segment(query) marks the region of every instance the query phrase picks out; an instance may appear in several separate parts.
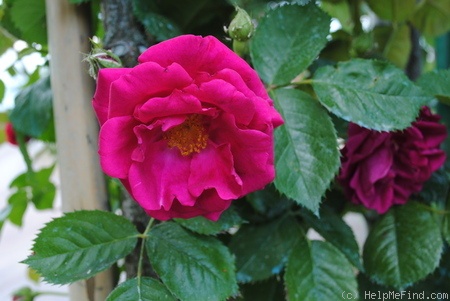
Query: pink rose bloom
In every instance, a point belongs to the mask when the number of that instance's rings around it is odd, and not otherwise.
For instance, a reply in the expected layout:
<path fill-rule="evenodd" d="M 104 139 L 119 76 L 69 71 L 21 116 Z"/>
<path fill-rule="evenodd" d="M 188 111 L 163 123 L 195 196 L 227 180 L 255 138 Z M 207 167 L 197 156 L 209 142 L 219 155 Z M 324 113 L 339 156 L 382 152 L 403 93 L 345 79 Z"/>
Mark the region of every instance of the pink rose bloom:
<path fill-rule="evenodd" d="M 119 68 L 103 69 L 99 72 L 96 92 L 92 103 L 101 126 L 99 140 L 100 163 L 105 173 L 113 177 L 119 178 L 132 196 L 149 215 L 160 220 L 201 216 L 216 221 L 232 201 L 263 187 L 274 179 L 273 129 L 283 123 L 256 72 L 241 58 L 212 36 L 205 37 L 184 35 L 160 43 L 151 47 L 139 57 L 139 65 L 133 68 Z"/>
<path fill-rule="evenodd" d="M 430 178 L 431 174 L 444 164 L 446 157 L 445 152 L 439 149 L 440 144 L 445 140 L 447 134 L 445 126 L 438 123 L 440 117 L 431 113 L 429 107 L 423 107 L 417 120 L 408 128 L 402 131 L 388 132 L 379 132 L 367 129 L 352 123 L 349 126 L 347 143 L 342 150 L 342 166 L 338 179 L 343 186 L 348 197 L 354 204 L 361 204 L 382 214 L 386 212 L 393 205 L 406 203 L 411 195 L 421 190 L 424 182 Z"/>

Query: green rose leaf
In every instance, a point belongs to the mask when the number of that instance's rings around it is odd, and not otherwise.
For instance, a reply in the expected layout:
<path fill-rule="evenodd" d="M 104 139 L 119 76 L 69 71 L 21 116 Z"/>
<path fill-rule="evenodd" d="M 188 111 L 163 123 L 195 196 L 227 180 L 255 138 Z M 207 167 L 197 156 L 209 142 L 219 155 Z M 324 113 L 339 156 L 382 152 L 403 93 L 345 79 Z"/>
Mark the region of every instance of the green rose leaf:
<path fill-rule="evenodd" d="M 263 280 L 281 272 L 287 260 L 288 255 L 298 239 L 304 235 L 297 221 L 292 217 L 283 217 L 268 223 L 257 225 L 243 225 L 237 233 L 232 238 L 229 247 L 236 257 L 237 276 L 238 282 L 249 282 Z"/>
<path fill-rule="evenodd" d="M 410 35 L 411 35 L 410 27 L 406 24 L 395 26 L 379 26 L 374 29 L 375 38 L 376 42 L 382 51 L 383 56 L 386 58 L 396 66 L 400 68 L 405 68 L 408 62 L 412 46 Z"/>
<path fill-rule="evenodd" d="M 0 82 L 0 105 L 2 102 L 5 94 L 6 88 L 4 83 L 1 79 Z"/>
<path fill-rule="evenodd" d="M 27 191 L 25 190 L 19 190 L 10 196 L 8 200 L 8 204 L 12 207 L 9 208 L 11 209 L 8 217 L 10 221 L 14 224 L 18 226 L 22 226 L 22 222 L 23 216 L 27 208 L 28 204 L 28 198 Z"/>
<path fill-rule="evenodd" d="M 450 77 L 450 70 L 435 70 L 424 74 L 419 78 L 417 82 L 420 87 L 425 91 L 434 96 L 440 101 L 450 106 L 450 87 L 448 84 L 448 80 Z"/>
<path fill-rule="evenodd" d="M 367 3 L 370 7 L 380 18 L 396 22 L 403 22 L 410 18 L 414 14 L 416 7 L 416 0 L 368 0 Z"/>
<path fill-rule="evenodd" d="M 106 269 L 119 259 L 129 254 L 134 249 L 139 234 L 131 222 L 124 218 L 109 212 L 99 211 L 79 211 L 66 214 L 48 223 L 41 231 L 36 239 L 32 249 L 34 253 L 23 262 L 42 275 L 45 281 L 55 284 L 65 284 L 89 278 Z"/>
<path fill-rule="evenodd" d="M 19 29 L 21 33 L 20 38 L 28 42 L 35 42 L 41 44 L 46 44 L 47 42 L 46 15 L 45 0 L 14 0 L 11 4 L 11 19 L 17 29 Z"/>
<path fill-rule="evenodd" d="M 285 277 L 284 277 L 289 301 L 303 301 L 342 300 L 342 292 L 349 292 L 353 293 L 352 299 L 356 300 L 356 293 L 358 289 L 356 278 L 352 266 L 344 255 L 340 252 L 332 245 L 326 242 L 318 241 L 308 241 L 304 238 L 295 246 L 290 255 L 287 263 Z"/>
<path fill-rule="evenodd" d="M 301 91 L 293 89 L 277 89 L 271 92 L 271 96 L 278 110 L 283 116 L 285 124 L 275 131 L 275 161 L 277 173 L 275 184 L 277 189 L 300 204 L 317 213 L 322 197 L 337 173 L 340 163 L 336 132 L 330 117 L 326 111 L 317 101 L 307 94 Z"/>
<path fill-rule="evenodd" d="M 364 247 L 363 258 L 365 270 L 372 280 L 381 284 L 401 289 L 417 281 L 422 279 L 432 272 L 438 265 L 440 260 L 443 247 L 443 242 L 440 231 L 440 227 L 436 222 L 432 213 L 423 209 L 419 203 L 411 202 L 403 206 L 392 208 L 388 213 L 383 216 L 370 232 Z"/>
<path fill-rule="evenodd" d="M 386 62 L 371 60 L 356 59 L 340 63 L 335 67 L 328 66 L 318 69 L 314 77 L 313 86 L 320 101 L 329 111 L 342 118 L 368 128 L 383 131 L 399 130 L 408 127 L 417 117 L 420 107 L 432 99 L 417 86 L 408 79 L 403 71 Z"/>
<path fill-rule="evenodd" d="M 163 282 L 174 295 L 182 301 L 213 300 L 223 300 L 237 293 L 237 286 L 235 274 L 234 259 L 225 246 L 219 241 L 213 237 L 201 236 L 185 229 L 176 223 L 170 222 L 166 222 L 152 228 L 146 241 L 147 253 L 154 269 Z"/>
<path fill-rule="evenodd" d="M 169 39 L 182 34 L 181 30 L 177 24 L 166 17 L 158 13 L 158 8 L 154 1 L 143 1 L 133 0 L 133 11 L 138 20 L 143 24 L 146 31 L 151 34 L 154 35 L 157 41 L 161 41 Z"/>
<path fill-rule="evenodd" d="M 446 33 L 450 28 L 450 1 L 446 0 L 424 0 L 416 11 L 412 18 L 412 22 L 415 27 L 424 35 L 429 36 L 436 36 Z"/>
<path fill-rule="evenodd" d="M 184 219 L 178 218 L 174 219 L 177 223 L 190 230 L 197 233 L 207 235 L 215 235 L 227 230 L 234 226 L 237 226 L 243 223 L 242 219 L 236 211 L 231 207 L 221 214 L 221 216 L 218 221 L 214 222 L 201 216 L 193 218 L 188 219 Z"/>
<path fill-rule="evenodd" d="M 53 114 L 52 103 L 53 97 L 50 85 L 50 78 L 46 76 L 32 85 L 25 88 L 18 94 L 15 100 L 15 106 L 10 115 L 10 119 L 16 130 L 26 135 L 33 137 L 38 138 L 46 132 L 49 127 L 53 126 Z"/>
<path fill-rule="evenodd" d="M 268 13 L 266 17 L 261 20 L 255 32 L 254 36 L 250 41 L 250 52 L 253 64 L 262 80 L 268 84 L 278 85 L 287 84 L 308 67 L 318 55 L 327 42 L 326 38 L 329 33 L 330 18 L 312 2 L 306 6 L 290 5 L 286 5 L 279 7 Z"/>
<path fill-rule="evenodd" d="M 342 219 L 342 218 L 330 209 L 323 206 L 320 212 L 320 218 L 306 211 L 302 211 L 302 216 L 306 222 L 326 240 L 332 244 L 342 252 L 352 264 L 360 270 L 363 269 L 360 258 L 359 248 L 352 230 Z"/>
<path fill-rule="evenodd" d="M 107 298 L 106 301 L 119 301 L 128 300 L 151 301 L 176 301 L 176 299 L 164 285 L 158 281 L 152 278 L 146 277 L 140 278 L 134 278 L 126 281 L 122 283 L 113 290 Z"/>

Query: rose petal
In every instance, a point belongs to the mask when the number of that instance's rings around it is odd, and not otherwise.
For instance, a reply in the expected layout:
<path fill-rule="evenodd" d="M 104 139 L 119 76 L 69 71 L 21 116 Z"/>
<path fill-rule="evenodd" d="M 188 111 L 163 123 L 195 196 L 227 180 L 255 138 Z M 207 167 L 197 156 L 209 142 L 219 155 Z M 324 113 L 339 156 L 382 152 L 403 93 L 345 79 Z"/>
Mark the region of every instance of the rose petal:
<path fill-rule="evenodd" d="M 210 140 L 219 145 L 229 143 L 233 157 L 235 170 L 241 179 L 243 184 L 243 194 L 264 188 L 265 185 L 273 181 L 275 174 L 273 152 L 273 140 L 269 134 L 254 130 L 240 129 L 236 126 L 233 115 L 223 114 L 211 125 L 210 132 Z"/>
<path fill-rule="evenodd" d="M 164 41 L 164 43 L 157 44 L 151 47 L 141 55 L 138 59 L 140 63 L 149 62 L 156 62 L 163 66 L 168 66 L 174 62 L 176 62 L 183 66 L 190 75 L 194 78 L 203 71 L 212 75 L 226 68 L 234 70 L 239 73 L 246 85 L 259 96 L 269 100 L 267 93 L 255 70 L 250 67 L 247 62 L 227 47 L 216 38 L 212 36 L 205 37 L 190 35 L 184 35 Z"/>
<path fill-rule="evenodd" d="M 112 177 L 120 178 L 122 179 L 127 177 L 129 169 L 131 165 L 131 157 L 134 150 L 137 145 L 137 139 L 133 132 L 133 128 L 137 125 L 132 117 L 126 116 L 124 117 L 117 117 L 109 119 L 104 123 L 100 130 L 99 139 L 99 148 L 98 152 L 100 157 L 100 164 L 105 173 Z"/>
<path fill-rule="evenodd" d="M 155 97 L 145 102 L 142 106 L 138 107 L 135 113 L 135 117 L 145 124 L 156 118 L 161 117 L 165 117 L 173 115 L 187 114 L 200 113 L 202 112 L 202 106 L 200 101 L 194 96 L 190 94 L 183 92 L 179 90 L 174 90 L 169 96 L 163 97 Z"/>
<path fill-rule="evenodd" d="M 170 149 L 165 141 L 161 140 L 147 146 L 143 162 L 134 162 L 131 166 L 129 173 L 129 181 L 132 194 L 138 203 L 146 210 L 159 210 L 163 208 L 168 211 L 171 207 L 174 199 L 178 199 L 182 205 L 193 206 L 195 202 L 195 198 L 188 192 L 188 181 L 190 173 L 190 164 L 191 158 L 187 156 L 185 157 L 181 156 L 177 148 Z"/>
<path fill-rule="evenodd" d="M 208 147 L 192 157 L 191 166 L 191 172 L 188 183 L 190 193 L 196 197 L 200 196 L 205 190 L 211 189 L 215 189 L 220 198 L 229 200 L 236 199 L 242 195 L 242 182 L 240 178 L 235 172 L 233 158 L 229 145 L 224 145 L 216 146 L 209 144 Z"/>
<path fill-rule="evenodd" d="M 213 221 L 217 221 L 223 211 L 227 209 L 231 205 L 231 200 L 222 200 L 217 194 L 214 190 L 208 190 L 203 193 L 198 199 L 194 206 L 185 206 L 181 204 L 178 200 L 174 200 L 172 207 L 168 210 L 160 209 L 162 210 L 146 210 L 147 214 L 159 220 L 167 220 L 173 218 L 183 218 L 187 219 L 199 216 L 203 216 Z"/>
<path fill-rule="evenodd" d="M 130 72 L 132 70 L 129 68 L 106 68 L 100 70 L 98 74 L 97 87 L 94 95 L 92 104 L 95 111 L 100 124 L 101 126 L 108 119 L 108 115 L 110 100 L 110 93 L 111 83 L 116 80 L 121 76 Z"/>
<path fill-rule="evenodd" d="M 204 103 L 218 107 L 221 110 L 234 115 L 237 122 L 247 126 L 253 118 L 255 111 L 255 106 L 251 99 L 247 97 L 230 84 L 222 80 L 213 80 L 208 82 L 201 84 L 199 88 L 193 88 L 185 89 L 189 94 L 193 94 Z"/>
<path fill-rule="evenodd" d="M 181 66 L 175 63 L 166 67 L 162 67 L 156 63 L 150 62 L 135 67 L 128 73 L 122 76 L 111 84 L 111 98 L 115 100 L 111 102 L 109 108 L 109 117 L 129 115 L 133 114 L 136 106 L 143 104 L 151 98 L 156 97 L 166 96 L 171 94 L 173 90 L 180 89 L 192 83 L 192 79 Z"/>

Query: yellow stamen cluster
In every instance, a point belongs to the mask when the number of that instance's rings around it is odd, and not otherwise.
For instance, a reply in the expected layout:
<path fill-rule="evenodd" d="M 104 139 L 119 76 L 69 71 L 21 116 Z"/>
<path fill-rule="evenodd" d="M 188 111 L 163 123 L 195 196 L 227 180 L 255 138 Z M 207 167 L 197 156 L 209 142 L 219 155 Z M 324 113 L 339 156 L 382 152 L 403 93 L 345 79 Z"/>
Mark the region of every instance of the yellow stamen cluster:
<path fill-rule="evenodd" d="M 172 128 L 164 133 L 163 136 L 167 141 L 169 148 L 177 147 L 180 151 L 183 156 L 187 156 L 195 152 L 198 153 L 202 150 L 206 148 L 208 139 L 208 135 L 204 125 L 202 116 L 197 114 L 189 115 L 186 120 L 181 124 Z"/>

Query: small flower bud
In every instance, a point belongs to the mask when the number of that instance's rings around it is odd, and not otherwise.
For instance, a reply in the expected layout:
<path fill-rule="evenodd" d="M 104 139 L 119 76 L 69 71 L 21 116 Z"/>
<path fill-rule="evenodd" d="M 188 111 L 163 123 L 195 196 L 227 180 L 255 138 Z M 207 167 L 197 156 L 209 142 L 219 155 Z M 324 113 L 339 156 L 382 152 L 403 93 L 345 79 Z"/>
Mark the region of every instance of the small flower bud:
<path fill-rule="evenodd" d="M 228 28 L 228 33 L 231 38 L 235 40 L 243 42 L 248 40 L 253 34 L 254 30 L 254 26 L 250 17 L 246 11 L 236 6 L 237 14 L 231 22 Z"/>
<path fill-rule="evenodd" d="M 89 64 L 89 75 L 95 79 L 97 78 L 97 75 L 100 69 L 107 68 L 118 68 L 123 67 L 120 58 L 111 51 L 99 48 L 97 44 L 93 43 L 95 48 L 83 59 Z"/>
<path fill-rule="evenodd" d="M 24 287 L 15 291 L 12 296 L 12 301 L 33 301 L 35 297 L 37 294 L 34 292 L 28 287 Z"/>
<path fill-rule="evenodd" d="M 19 142 L 18 135 L 22 135 L 19 133 L 17 133 L 13 126 L 11 122 L 7 122 L 5 127 L 6 139 L 10 144 L 15 145 L 19 145 Z M 23 136 L 24 142 L 28 142 L 30 139 L 30 137 L 28 136 Z"/>

